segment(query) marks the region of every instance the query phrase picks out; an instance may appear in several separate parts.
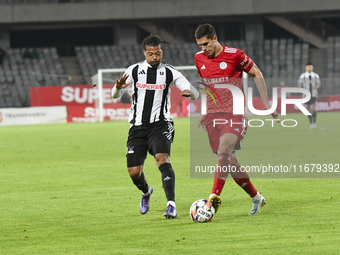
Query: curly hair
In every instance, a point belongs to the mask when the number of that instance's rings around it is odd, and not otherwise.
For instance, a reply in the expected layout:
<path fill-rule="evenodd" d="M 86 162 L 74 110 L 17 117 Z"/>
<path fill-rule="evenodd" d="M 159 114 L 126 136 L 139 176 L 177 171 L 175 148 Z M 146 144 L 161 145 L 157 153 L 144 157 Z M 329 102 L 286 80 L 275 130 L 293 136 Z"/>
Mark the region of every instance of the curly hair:
<path fill-rule="evenodd" d="M 162 39 L 157 35 L 150 34 L 150 35 L 143 40 L 142 45 L 143 50 L 146 50 L 147 46 L 159 46 L 162 51 L 164 48 L 164 43 Z"/>

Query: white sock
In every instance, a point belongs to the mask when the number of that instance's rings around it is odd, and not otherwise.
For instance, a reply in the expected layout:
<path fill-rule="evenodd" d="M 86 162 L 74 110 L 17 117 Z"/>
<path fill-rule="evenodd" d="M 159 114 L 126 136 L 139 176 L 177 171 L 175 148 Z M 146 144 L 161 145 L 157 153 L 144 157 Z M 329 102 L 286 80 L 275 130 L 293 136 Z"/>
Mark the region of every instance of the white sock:
<path fill-rule="evenodd" d="M 258 191 L 257 194 L 253 197 L 251 198 L 254 200 L 260 200 L 261 196 L 260 198 L 260 194 Z"/>
<path fill-rule="evenodd" d="M 176 208 L 176 205 L 174 201 L 168 201 L 167 204 L 167 206 L 171 205 Z"/>

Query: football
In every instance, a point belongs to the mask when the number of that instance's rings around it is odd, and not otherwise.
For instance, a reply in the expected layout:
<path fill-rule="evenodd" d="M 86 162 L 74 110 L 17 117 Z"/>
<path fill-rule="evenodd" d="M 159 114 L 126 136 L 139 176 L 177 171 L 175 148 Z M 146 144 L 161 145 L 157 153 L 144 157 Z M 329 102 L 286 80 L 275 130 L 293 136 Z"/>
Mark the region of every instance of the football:
<path fill-rule="evenodd" d="M 191 205 L 190 210 L 190 215 L 191 219 L 195 222 L 203 223 L 204 222 L 208 222 L 212 221 L 213 217 L 215 213 L 215 209 L 211 206 L 210 202 L 204 199 L 201 199 L 196 201 Z"/>

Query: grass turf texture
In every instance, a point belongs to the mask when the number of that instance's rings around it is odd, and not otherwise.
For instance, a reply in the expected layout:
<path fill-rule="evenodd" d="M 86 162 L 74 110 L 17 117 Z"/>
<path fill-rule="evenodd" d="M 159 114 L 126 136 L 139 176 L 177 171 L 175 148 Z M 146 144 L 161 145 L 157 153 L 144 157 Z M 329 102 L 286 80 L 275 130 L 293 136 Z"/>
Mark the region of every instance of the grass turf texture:
<path fill-rule="evenodd" d="M 211 254 L 338 254 L 338 241 L 340 237 L 339 211 L 340 207 L 339 189 L 340 180 L 332 178 L 314 179 L 254 178 L 253 183 L 268 201 L 259 216 L 248 216 L 251 206 L 251 199 L 229 178 L 221 195 L 222 203 L 212 222 L 201 224 L 192 222 L 189 216 L 190 205 L 197 199 L 209 197 L 213 180 L 209 178 L 190 178 L 189 145 L 190 119 L 175 119 L 176 135 L 172 150 L 172 164 L 176 174 L 176 198 L 178 219 L 166 220 L 163 216 L 166 205 L 160 174 L 153 160 L 149 155 L 144 168 L 148 182 L 154 189 L 149 212 L 144 216 L 139 213 L 140 192 L 134 186 L 127 173 L 125 158 L 128 123 L 118 122 L 0 127 L 0 254 L 195 254 L 207 251 Z M 291 115 L 284 117 L 297 119 L 299 124 L 296 128 L 284 129 L 279 126 L 248 129 L 243 149 L 237 154 L 241 163 L 245 161 L 249 164 L 259 164 L 262 158 L 270 158 L 271 164 L 296 163 L 338 163 L 340 113 L 318 113 L 318 130 L 309 130 L 308 119 L 301 114 Z"/>

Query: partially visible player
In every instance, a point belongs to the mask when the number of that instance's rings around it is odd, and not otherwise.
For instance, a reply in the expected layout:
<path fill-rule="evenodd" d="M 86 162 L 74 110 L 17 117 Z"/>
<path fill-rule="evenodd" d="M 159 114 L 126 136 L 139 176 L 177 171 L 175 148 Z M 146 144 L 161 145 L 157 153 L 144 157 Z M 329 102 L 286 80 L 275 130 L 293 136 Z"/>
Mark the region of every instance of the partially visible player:
<path fill-rule="evenodd" d="M 298 83 L 298 87 L 303 88 L 304 88 L 310 91 L 311 95 L 311 99 L 307 102 L 305 104 L 307 108 L 307 109 L 312 115 L 308 116 L 310 123 L 310 129 L 316 129 L 316 117 L 317 113 L 315 107 L 317 101 L 318 93 L 318 89 L 320 88 L 321 84 L 319 75 L 317 73 L 313 72 L 313 67 L 312 63 L 307 63 L 306 66 L 306 72 L 302 73 L 299 78 Z"/>
<path fill-rule="evenodd" d="M 252 199 L 252 207 L 249 215 L 254 215 L 260 213 L 260 208 L 266 203 L 265 199 L 255 188 L 249 178 L 248 174 L 241 168 L 236 155 L 236 150 L 241 149 L 241 142 L 247 130 L 247 115 L 233 115 L 233 97 L 229 89 L 225 88 L 215 88 L 221 100 L 222 104 L 216 98 L 216 104 L 212 98 L 207 95 L 207 115 L 201 115 L 198 127 L 202 127 L 208 134 L 209 140 L 213 153 L 217 154 L 219 168 L 234 166 L 237 170 L 236 172 L 230 171 L 234 180 Z M 266 85 L 262 73 L 253 61 L 240 49 L 225 46 L 219 43 L 217 37 L 214 27 L 209 24 L 202 24 L 196 30 L 195 34 L 196 42 L 203 50 L 195 54 L 195 63 L 204 89 L 215 95 L 214 84 L 224 84 L 233 85 L 239 88 L 243 93 L 242 80 L 242 71 L 246 72 L 253 77 L 260 93 L 264 105 L 266 109 L 270 109 L 266 89 Z M 214 181 L 212 192 L 209 199 L 216 211 L 221 203 L 220 195 L 224 186 L 229 172 L 220 172 L 216 171 Z M 224 125 L 215 125 L 215 119 L 221 119 L 229 121 Z M 276 111 L 272 115 L 278 122 L 278 115 Z"/>
<path fill-rule="evenodd" d="M 126 155 L 128 171 L 131 178 L 136 187 L 143 192 L 140 204 L 140 213 L 144 214 L 148 212 L 150 199 L 153 189 L 147 182 L 143 170 L 144 163 L 148 152 L 153 155 L 157 166 L 161 172 L 163 187 L 167 200 L 167 208 L 164 214 L 165 218 L 175 218 L 177 215 L 175 200 L 175 174 L 172 167 L 170 159 L 170 151 L 174 136 L 174 127 L 172 119 L 170 119 L 170 92 L 173 84 L 182 91 L 181 96 L 195 99 L 199 96 L 198 92 L 180 72 L 170 65 L 162 62 L 164 44 L 162 39 L 158 36 L 154 35 L 150 35 L 143 40 L 142 45 L 145 57 L 144 61 L 131 65 L 120 79 L 118 79 L 112 90 L 112 94 L 113 98 L 120 98 L 131 85 L 133 89 L 131 110 L 129 117 L 130 126 L 127 144 L 127 153 Z"/>

